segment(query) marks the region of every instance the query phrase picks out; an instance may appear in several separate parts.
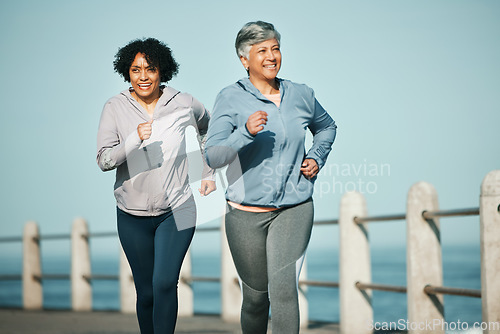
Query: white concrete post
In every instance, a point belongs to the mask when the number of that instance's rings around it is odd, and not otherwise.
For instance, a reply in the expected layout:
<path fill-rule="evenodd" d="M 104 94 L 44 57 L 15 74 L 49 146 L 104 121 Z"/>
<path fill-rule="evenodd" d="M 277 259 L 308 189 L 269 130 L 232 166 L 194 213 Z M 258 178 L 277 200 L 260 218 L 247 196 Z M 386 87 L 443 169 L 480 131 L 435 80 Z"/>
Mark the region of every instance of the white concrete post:
<path fill-rule="evenodd" d="M 340 332 L 343 334 L 355 334 L 371 333 L 368 326 L 373 324 L 373 313 L 370 290 L 360 290 L 355 286 L 356 282 L 367 283 L 371 283 L 371 268 L 370 255 L 367 224 L 357 224 L 353 221 L 355 217 L 363 217 L 367 214 L 365 199 L 362 194 L 355 192 L 349 192 L 344 194 L 341 200 L 339 221 L 340 241 L 340 280 L 339 284 L 340 306 Z"/>
<path fill-rule="evenodd" d="M 23 237 L 23 272 L 22 276 L 23 288 L 23 303 L 24 309 L 34 310 L 37 309 L 42 309 L 43 300 L 42 285 L 40 277 L 41 277 L 41 263 L 39 239 L 40 238 L 38 226 L 35 222 L 27 222 L 24 228 Z"/>
<path fill-rule="evenodd" d="M 309 322 L 308 315 L 308 310 L 307 289 L 307 285 L 299 285 L 298 294 L 299 301 L 300 323 L 300 328 L 307 328 Z M 305 257 L 303 262 L 301 271 L 299 277 L 299 281 L 307 281 L 307 257 Z"/>
<path fill-rule="evenodd" d="M 239 285 L 237 283 L 238 276 L 233 261 L 226 236 L 225 227 L 225 215 L 222 216 L 221 231 L 221 285 L 222 319 L 227 322 L 240 322 L 240 317 L 242 301 L 242 296 Z"/>
<path fill-rule="evenodd" d="M 193 292 L 190 280 L 191 276 L 191 253 L 189 249 L 184 259 L 181 269 L 180 273 L 180 277 L 178 285 L 179 303 L 178 312 L 178 316 L 182 316 L 186 317 L 193 316 L 194 312 L 193 299 Z"/>
<path fill-rule="evenodd" d="M 71 235 L 71 275 L 72 309 L 75 311 L 90 311 L 92 308 L 92 296 L 91 283 L 88 278 L 91 274 L 90 252 L 88 238 L 88 229 L 86 221 L 81 218 L 74 219 Z"/>
<path fill-rule="evenodd" d="M 480 201 L 480 236 L 481 258 L 481 285 L 482 307 L 482 322 L 495 324 L 484 331 L 485 334 L 500 333 L 500 211 L 500 170 L 494 170 L 487 174 L 482 183 Z"/>
<path fill-rule="evenodd" d="M 442 262 L 439 219 L 425 220 L 421 214 L 425 211 L 438 211 L 438 198 L 436 190 L 431 184 L 424 182 L 415 183 L 410 189 L 407 200 L 407 289 L 408 319 L 411 324 L 429 323 L 442 323 L 444 319 L 443 295 L 429 295 L 424 292 L 425 286 L 429 284 L 433 286 L 442 286 L 443 282 L 442 273 Z M 413 331 L 409 328 L 410 333 L 444 333 L 442 326 L 435 326 L 431 329 L 426 328 Z"/>
<path fill-rule="evenodd" d="M 122 313 L 136 313 L 136 292 L 132 274 L 130 266 L 128 262 L 125 254 L 122 247 L 120 246 L 121 251 L 120 252 L 119 278 L 120 284 L 120 309 Z"/>

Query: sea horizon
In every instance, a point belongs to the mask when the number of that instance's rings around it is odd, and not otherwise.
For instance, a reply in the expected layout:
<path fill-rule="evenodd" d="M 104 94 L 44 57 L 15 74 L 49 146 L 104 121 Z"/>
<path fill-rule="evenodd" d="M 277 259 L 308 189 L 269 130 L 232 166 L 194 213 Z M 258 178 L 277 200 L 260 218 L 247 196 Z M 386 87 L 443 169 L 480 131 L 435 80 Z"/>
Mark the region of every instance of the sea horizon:
<path fill-rule="evenodd" d="M 479 245 L 446 245 L 442 247 L 443 269 L 443 286 L 480 289 L 480 252 Z M 389 246 L 382 247 L 371 247 L 372 283 L 406 286 L 406 259 L 405 246 Z M 339 274 L 337 244 L 330 247 L 312 247 L 308 250 L 307 261 L 307 276 L 309 280 L 338 282 Z M 307 293 L 310 321 L 339 322 L 339 288 L 307 287 Z M 374 322 L 387 323 L 405 322 L 407 318 L 406 294 L 389 292 L 373 291 Z M 445 322 L 466 322 L 471 326 L 476 322 L 481 322 L 481 299 L 456 296 L 444 296 Z M 221 314 L 220 292 L 220 283 L 202 282 L 193 282 L 194 310 L 196 314 Z M 93 310 L 118 311 L 120 306 L 119 301 L 119 281 L 93 281 Z M 44 309 L 67 309 L 71 308 L 70 284 L 68 280 L 43 281 Z M 197 253 L 195 249 L 191 254 L 193 276 L 220 277 L 220 257 L 217 251 Z M 13 307 L 22 307 L 22 285 L 20 281 L 0 281 L 0 308 Z M 91 262 L 93 274 L 117 275 L 119 267 L 119 258 L 112 254 L 93 254 Z M 70 267 L 69 254 L 42 255 L 42 268 L 44 273 L 57 274 L 68 274 Z M 21 257 L 15 256 L 0 257 L 0 275 L 9 274 L 20 274 L 22 268 Z"/>

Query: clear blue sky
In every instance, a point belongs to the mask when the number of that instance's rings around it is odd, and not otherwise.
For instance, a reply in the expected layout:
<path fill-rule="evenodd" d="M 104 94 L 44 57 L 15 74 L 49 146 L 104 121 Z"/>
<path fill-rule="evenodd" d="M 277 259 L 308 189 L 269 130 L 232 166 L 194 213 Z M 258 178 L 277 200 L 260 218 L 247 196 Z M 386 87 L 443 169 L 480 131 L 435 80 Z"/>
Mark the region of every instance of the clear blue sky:
<path fill-rule="evenodd" d="M 342 191 L 355 189 L 366 193 L 369 214 L 404 213 L 408 188 L 417 181 L 426 180 L 437 188 L 442 209 L 478 206 L 480 183 L 488 171 L 499 168 L 500 112 L 500 2 L 495 0 L 361 1 L 130 1 L 20 1 L 3 2 L 0 14 L 1 52 L 0 56 L 1 136 L 3 143 L 0 236 L 19 236 L 26 220 L 37 220 L 43 233 L 68 233 L 73 218 L 81 216 L 87 219 L 93 232 L 115 230 L 114 172 L 102 173 L 95 162 L 97 128 L 102 107 L 106 100 L 129 86 L 112 69 L 113 57 L 119 47 L 138 37 L 155 37 L 168 43 L 181 66 L 179 74 L 170 84 L 177 89 L 191 93 L 211 110 L 218 91 L 246 75 L 234 51 L 234 37 L 244 23 L 258 19 L 272 22 L 282 34 L 283 65 L 279 76 L 312 86 L 318 99 L 338 123 L 338 136 L 328 163 L 318 180 L 315 198 L 317 219 L 336 219 Z M 479 226 L 477 217 L 442 221 L 444 244 L 478 244 Z M 405 239 L 404 223 L 378 223 L 370 228 L 373 245 L 403 244 Z M 224 207 L 220 182 L 219 190 L 210 200 L 197 199 L 201 223 L 219 215 Z M 337 227 L 317 227 L 311 246 L 320 248 L 338 242 Z M 218 236 L 195 238 L 194 248 L 218 247 Z M 110 241 L 96 241 L 97 249 L 105 250 Z"/>

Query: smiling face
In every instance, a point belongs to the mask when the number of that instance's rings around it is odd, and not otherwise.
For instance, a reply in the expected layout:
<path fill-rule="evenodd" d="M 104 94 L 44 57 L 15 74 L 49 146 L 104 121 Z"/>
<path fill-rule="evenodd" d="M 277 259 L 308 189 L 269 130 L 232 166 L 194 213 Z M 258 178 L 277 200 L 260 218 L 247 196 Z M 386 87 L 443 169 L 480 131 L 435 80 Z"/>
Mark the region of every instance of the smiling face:
<path fill-rule="evenodd" d="M 252 45 L 248 55 L 248 59 L 242 56 L 240 59 L 243 65 L 249 71 L 250 80 L 272 82 L 276 77 L 280 69 L 281 63 L 281 56 L 280 47 L 278 41 L 273 38 L 257 44 Z"/>
<path fill-rule="evenodd" d="M 131 85 L 137 97 L 147 103 L 151 102 L 158 98 L 160 94 L 160 74 L 157 68 L 149 65 L 144 54 L 138 53 L 131 65 L 129 71 Z"/>

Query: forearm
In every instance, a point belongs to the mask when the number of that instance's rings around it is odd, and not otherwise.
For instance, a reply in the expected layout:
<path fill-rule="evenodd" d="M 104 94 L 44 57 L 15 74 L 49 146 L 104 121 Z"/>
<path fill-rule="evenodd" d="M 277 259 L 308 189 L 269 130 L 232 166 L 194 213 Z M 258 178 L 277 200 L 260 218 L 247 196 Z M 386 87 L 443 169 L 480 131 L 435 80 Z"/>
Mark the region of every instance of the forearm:
<path fill-rule="evenodd" d="M 314 135 L 313 140 L 313 145 L 307 153 L 306 158 L 314 159 L 318 165 L 319 168 L 321 169 L 325 163 L 330 151 L 336 136 L 336 126 L 334 122 L 331 125 L 324 129 Z"/>
<path fill-rule="evenodd" d="M 247 130 L 245 126 L 233 130 L 233 132 L 221 132 L 209 138 L 209 140 L 205 149 L 205 157 L 208 164 L 211 168 L 220 168 L 232 162 L 236 157 L 239 152 L 249 144 L 253 142 L 254 138 Z"/>
<path fill-rule="evenodd" d="M 310 158 L 315 160 L 319 168 L 321 169 L 325 163 L 336 136 L 336 132 L 337 127 L 335 122 L 329 114 L 322 107 L 316 99 L 315 102 L 315 109 L 314 118 L 309 127 L 309 128 L 313 134 L 313 145 L 305 157 Z"/>
<path fill-rule="evenodd" d="M 110 146 L 105 145 L 98 151 L 97 162 L 102 171 L 108 171 L 114 169 L 126 161 L 128 155 L 134 150 L 140 147 L 142 142 L 138 135 L 137 131 L 135 131 L 129 135 L 124 142 L 118 144 L 113 146 L 109 145 Z"/>
<path fill-rule="evenodd" d="M 215 179 L 215 169 L 211 168 L 207 163 L 205 153 L 204 155 L 205 149 L 207 136 L 205 135 L 198 135 L 198 140 L 203 163 L 202 180 L 209 180 L 214 181 Z"/>

